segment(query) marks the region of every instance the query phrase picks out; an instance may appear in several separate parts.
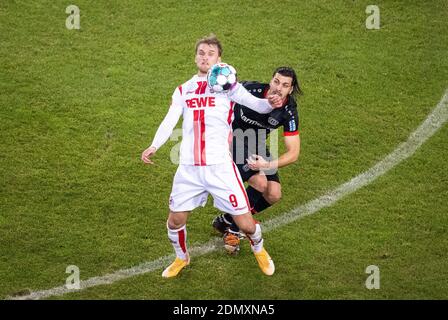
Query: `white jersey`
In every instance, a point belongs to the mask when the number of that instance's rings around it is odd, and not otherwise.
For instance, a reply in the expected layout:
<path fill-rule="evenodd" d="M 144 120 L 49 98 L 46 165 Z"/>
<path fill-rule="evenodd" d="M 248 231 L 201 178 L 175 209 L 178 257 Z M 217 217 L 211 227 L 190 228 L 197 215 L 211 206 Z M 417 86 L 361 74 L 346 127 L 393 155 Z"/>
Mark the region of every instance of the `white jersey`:
<path fill-rule="evenodd" d="M 165 143 L 171 134 L 181 115 L 183 116 L 182 135 L 182 141 L 180 149 L 180 164 L 201 166 L 218 164 L 228 161 L 232 161 L 229 145 L 232 133 L 233 107 L 235 102 L 248 107 L 260 113 L 270 113 L 272 109 L 267 100 L 254 97 L 239 82 L 229 93 L 219 93 L 211 92 L 207 84 L 206 77 L 195 76 L 180 86 L 174 91 L 170 108 L 165 118 L 158 129 L 151 145 L 158 149 Z"/>

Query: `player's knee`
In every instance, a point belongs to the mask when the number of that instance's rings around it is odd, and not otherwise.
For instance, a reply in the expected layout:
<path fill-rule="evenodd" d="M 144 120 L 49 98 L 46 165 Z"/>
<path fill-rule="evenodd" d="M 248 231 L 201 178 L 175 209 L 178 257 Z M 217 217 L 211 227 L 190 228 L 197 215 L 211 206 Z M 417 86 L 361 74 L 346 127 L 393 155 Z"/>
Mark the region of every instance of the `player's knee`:
<path fill-rule="evenodd" d="M 250 180 L 250 185 L 258 191 L 262 193 L 266 192 L 268 188 L 268 182 L 266 178 L 264 176 L 256 175 L 255 177 Z"/>
<path fill-rule="evenodd" d="M 252 224 L 246 224 L 241 228 L 240 226 L 240 231 L 241 231 L 246 234 L 254 234 L 256 230 L 255 224 L 254 223 Z"/>
<path fill-rule="evenodd" d="M 281 200 L 282 194 L 280 190 L 277 190 L 273 192 L 269 192 L 266 197 L 267 198 L 266 200 L 271 204 L 273 204 Z"/>
<path fill-rule="evenodd" d="M 184 218 L 179 215 L 174 214 L 170 214 L 167 220 L 167 224 L 168 228 L 173 229 L 177 229 L 181 228 L 185 225 L 185 221 Z"/>
<path fill-rule="evenodd" d="M 168 228 L 173 230 L 182 228 L 183 224 L 179 223 L 177 223 L 169 219 L 167 221 L 167 226 Z"/>
<path fill-rule="evenodd" d="M 267 191 L 268 189 L 268 185 L 267 181 L 261 181 L 259 182 L 258 183 L 256 188 L 259 192 L 263 193 Z"/>
<path fill-rule="evenodd" d="M 249 217 L 251 218 L 244 221 L 245 222 L 239 221 L 239 227 L 242 232 L 247 234 L 251 234 L 255 233 L 256 229 L 255 223 L 252 218 L 253 217 Z"/>

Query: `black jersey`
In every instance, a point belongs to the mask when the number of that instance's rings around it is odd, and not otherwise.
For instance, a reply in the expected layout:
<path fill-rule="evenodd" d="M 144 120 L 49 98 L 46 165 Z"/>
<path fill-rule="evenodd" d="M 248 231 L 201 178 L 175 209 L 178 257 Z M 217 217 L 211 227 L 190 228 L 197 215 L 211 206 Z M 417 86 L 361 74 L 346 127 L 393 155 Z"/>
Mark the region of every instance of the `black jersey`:
<path fill-rule="evenodd" d="M 237 164 L 241 174 L 243 175 L 248 172 L 254 173 L 247 168 L 246 160 L 250 155 L 255 154 L 259 155 L 268 160 L 271 160 L 270 150 L 267 146 L 267 137 L 271 131 L 283 126 L 284 135 L 289 136 L 298 135 L 299 118 L 298 114 L 297 105 L 293 97 L 289 95 L 287 103 L 282 107 L 275 109 L 271 112 L 267 114 L 261 114 L 237 103 L 234 107 L 233 133 L 232 146 L 233 161 Z M 259 98 L 264 98 L 269 88 L 269 84 L 254 82 L 242 82 L 242 85 L 253 95 Z M 246 176 L 245 181 L 249 178 Z"/>
<path fill-rule="evenodd" d="M 257 131 L 263 128 L 268 135 L 272 130 L 283 126 L 283 130 L 285 136 L 298 134 L 299 120 L 297 105 L 295 99 L 290 95 L 284 107 L 278 108 L 267 114 L 261 114 L 246 107 L 238 104 L 235 105 L 234 112 L 233 130 L 239 129 L 243 130 L 252 129 Z M 269 84 L 254 82 L 242 82 L 242 85 L 253 95 L 259 98 L 264 98 L 269 88 Z"/>

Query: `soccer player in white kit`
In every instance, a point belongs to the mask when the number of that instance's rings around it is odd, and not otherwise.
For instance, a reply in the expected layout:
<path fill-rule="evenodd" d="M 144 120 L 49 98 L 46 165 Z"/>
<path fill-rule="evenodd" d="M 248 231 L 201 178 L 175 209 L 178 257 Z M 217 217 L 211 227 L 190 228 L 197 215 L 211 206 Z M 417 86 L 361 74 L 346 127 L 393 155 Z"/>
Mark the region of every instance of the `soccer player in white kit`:
<path fill-rule="evenodd" d="M 143 163 L 152 164 L 151 158 L 170 136 L 181 115 L 183 116 L 182 137 L 179 166 L 175 175 L 169 202 L 169 214 L 167 222 L 168 237 L 173 246 L 177 256 L 174 262 L 163 271 L 162 277 L 174 277 L 190 263 L 186 240 L 186 224 L 189 213 L 199 206 L 204 206 L 209 193 L 213 196 L 215 207 L 224 212 L 231 214 L 242 232 L 246 234 L 251 244 L 251 247 L 260 268 L 265 274 L 272 275 L 275 270 L 274 263 L 264 248 L 260 225 L 253 220 L 250 206 L 240 174 L 232 159 L 229 147 L 232 135 L 233 106 L 235 102 L 261 113 L 268 113 L 275 107 L 281 107 L 281 98 L 275 95 L 262 99 L 254 97 L 239 82 L 227 93 L 212 93 L 207 84 L 206 76 L 210 67 L 221 61 L 222 47 L 217 38 L 212 35 L 197 41 L 195 62 L 199 71 L 190 80 L 176 88 L 172 97 L 172 103 L 166 116 L 160 125 L 150 146 L 142 154 Z"/>

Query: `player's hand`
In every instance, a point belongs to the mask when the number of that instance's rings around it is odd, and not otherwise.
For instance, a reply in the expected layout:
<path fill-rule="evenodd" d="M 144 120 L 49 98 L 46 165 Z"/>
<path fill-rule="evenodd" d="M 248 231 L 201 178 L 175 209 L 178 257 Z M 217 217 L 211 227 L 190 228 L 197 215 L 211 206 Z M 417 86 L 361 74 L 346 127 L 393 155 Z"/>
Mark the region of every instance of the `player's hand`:
<path fill-rule="evenodd" d="M 278 108 L 282 107 L 283 103 L 283 100 L 279 95 L 275 94 L 271 94 L 267 96 L 268 101 L 272 108 Z"/>
<path fill-rule="evenodd" d="M 155 154 L 156 150 L 156 148 L 154 147 L 150 147 L 143 151 L 143 152 L 141 156 L 142 161 L 147 164 L 154 164 L 154 162 L 149 158 L 151 157 Z"/>
<path fill-rule="evenodd" d="M 262 157 L 258 155 L 252 154 L 247 160 L 248 165 L 250 169 L 256 171 L 265 170 L 269 169 L 269 162 L 267 161 Z"/>

